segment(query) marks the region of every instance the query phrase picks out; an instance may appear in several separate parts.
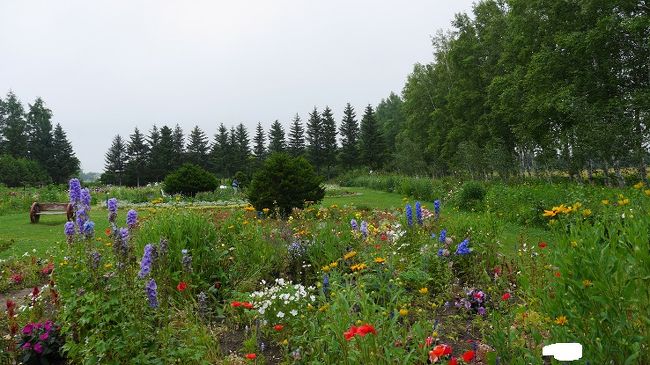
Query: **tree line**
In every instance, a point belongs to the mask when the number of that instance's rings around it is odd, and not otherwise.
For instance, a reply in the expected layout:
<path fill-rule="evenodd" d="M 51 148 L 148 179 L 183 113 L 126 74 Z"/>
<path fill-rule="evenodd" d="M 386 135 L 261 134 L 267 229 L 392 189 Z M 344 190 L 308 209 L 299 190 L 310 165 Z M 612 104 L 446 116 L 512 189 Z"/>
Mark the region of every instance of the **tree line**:
<path fill-rule="evenodd" d="M 348 103 L 345 107 L 341 123 L 337 126 L 332 109 L 326 106 L 320 113 L 316 107 L 309 113 L 305 124 L 297 113 L 287 129 L 278 120 L 274 121 L 267 132 L 259 122 L 252 135 L 242 123 L 228 128 L 222 122 L 212 138 L 196 125 L 187 136 L 178 124 L 174 127 L 153 125 L 146 136 L 137 128 L 126 139 L 119 135 L 115 136 L 105 156 L 105 170 L 101 178 L 103 182 L 114 184 L 139 185 L 163 180 L 165 176 L 185 163 L 195 164 L 223 178 L 234 177 L 238 172 L 246 180 L 271 153 L 282 152 L 307 158 L 321 175 L 332 177 L 342 168 L 351 169 L 366 166 L 377 168 L 384 166 L 386 158 L 384 138 L 379 126 L 374 108 L 370 105 L 366 106 L 362 119 L 358 120 L 354 108 Z"/>
<path fill-rule="evenodd" d="M 45 102 L 39 97 L 25 109 L 20 101 L 13 92 L 9 91 L 5 97 L 0 99 L 0 182 L 12 186 L 43 184 L 51 182 L 58 183 L 64 183 L 72 176 L 79 172 L 80 163 L 76 156 L 64 130 L 58 122 L 53 128 L 52 119 L 52 111 L 46 107 Z"/>

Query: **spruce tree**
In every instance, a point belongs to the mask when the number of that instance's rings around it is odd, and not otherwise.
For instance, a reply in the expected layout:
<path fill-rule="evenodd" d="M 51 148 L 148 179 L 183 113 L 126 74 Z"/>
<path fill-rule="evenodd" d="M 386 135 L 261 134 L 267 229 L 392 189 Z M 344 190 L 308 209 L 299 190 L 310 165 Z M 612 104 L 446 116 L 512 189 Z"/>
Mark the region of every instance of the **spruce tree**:
<path fill-rule="evenodd" d="M 274 153 L 283 152 L 287 149 L 285 138 L 285 132 L 281 124 L 277 119 L 272 124 L 269 133 L 269 152 L 270 154 Z"/>
<path fill-rule="evenodd" d="M 146 176 L 146 172 L 148 153 L 148 147 L 143 136 L 137 127 L 134 130 L 133 134 L 130 135 L 126 150 L 127 156 L 127 162 L 125 168 L 126 172 L 125 174 L 129 185 L 141 186 L 139 185 L 144 182 L 144 177 Z"/>
<path fill-rule="evenodd" d="M 4 139 L 3 132 L 5 124 L 4 109 L 4 103 L 1 97 L 0 99 L 0 155 L 4 154 L 3 153 L 4 145 Z"/>
<path fill-rule="evenodd" d="M 228 157 L 227 153 L 228 149 L 228 131 L 226 127 L 221 123 L 218 130 L 218 134 L 215 134 L 214 138 L 215 138 L 212 148 L 210 152 L 210 160 L 212 164 L 214 173 L 219 176 L 224 177 L 228 176 L 226 166 L 226 160 Z"/>
<path fill-rule="evenodd" d="M 360 132 L 360 155 L 361 163 L 372 169 L 377 169 L 383 166 L 385 149 L 385 144 L 377 122 L 374 113 L 372 106 L 368 105 L 365 110 L 361 123 Z"/>
<path fill-rule="evenodd" d="M 237 139 L 236 131 L 234 127 L 231 127 L 229 132 L 228 141 L 226 151 L 225 163 L 226 169 L 226 176 L 231 177 L 238 171 L 240 171 L 240 167 L 242 164 L 239 158 Z"/>
<path fill-rule="evenodd" d="M 344 114 L 340 128 L 341 144 L 341 151 L 340 149 L 339 159 L 342 166 L 347 169 L 352 169 L 358 165 L 359 153 L 358 145 L 359 133 L 359 127 L 354 110 L 350 103 L 347 103 L 344 110 Z"/>
<path fill-rule="evenodd" d="M 332 111 L 328 106 L 326 106 L 321 116 L 321 149 L 322 147 L 321 157 L 326 171 L 326 175 L 328 179 L 331 177 L 332 168 L 335 167 L 337 150 L 337 130 L 336 123 L 333 116 Z"/>
<path fill-rule="evenodd" d="M 3 120 L 3 128 L 2 130 L 4 150 L 3 152 L 15 157 L 22 158 L 28 157 L 28 145 L 27 125 L 24 116 L 24 108 L 13 92 L 9 91 L 2 105 L 2 110 L 0 110 L 0 114 Z"/>
<path fill-rule="evenodd" d="M 44 102 L 41 98 L 37 98 L 33 104 L 29 105 L 29 111 L 26 119 L 28 135 L 28 144 L 29 158 L 35 161 L 47 170 L 49 175 L 53 174 L 52 162 L 53 152 L 53 132 L 51 120 L 52 112 L 45 106 Z"/>
<path fill-rule="evenodd" d="M 293 156 L 302 156 L 305 152 L 305 144 L 304 129 L 302 125 L 301 120 L 298 114 L 296 114 L 292 122 L 289 133 L 288 152 Z"/>
<path fill-rule="evenodd" d="M 113 139 L 110 147 L 105 156 L 105 176 L 104 180 L 107 182 L 116 183 L 120 185 L 122 184 L 122 180 L 125 172 L 127 152 L 126 151 L 126 147 L 122 138 L 120 135 L 116 135 Z"/>
<path fill-rule="evenodd" d="M 189 140 L 186 151 L 186 157 L 185 162 L 189 162 L 205 169 L 209 167 L 208 160 L 209 145 L 208 138 L 202 130 L 196 125 L 191 131 L 189 136 Z"/>
<path fill-rule="evenodd" d="M 149 168 L 152 181 L 158 182 L 163 180 L 166 175 L 174 169 L 173 161 L 175 154 L 173 131 L 170 127 L 164 126 L 159 129 L 158 143 L 150 145 L 151 147 L 149 154 Z"/>
<path fill-rule="evenodd" d="M 254 148 L 253 153 L 257 161 L 261 161 L 265 158 L 266 154 L 266 149 L 265 144 L 266 138 L 265 133 L 262 127 L 261 123 L 258 122 L 256 129 L 256 133 L 254 139 L 253 138 L 254 144 Z"/>
<path fill-rule="evenodd" d="M 184 160 L 185 146 L 185 140 L 184 133 L 181 127 L 177 123 L 173 132 L 173 142 L 172 165 L 172 170 L 174 170 L 181 166 Z"/>
<path fill-rule="evenodd" d="M 319 172 L 322 165 L 322 154 L 323 150 L 322 139 L 322 129 L 320 116 L 316 107 L 314 109 L 309 115 L 309 118 L 307 122 L 306 135 L 307 135 L 306 139 L 308 143 L 307 149 L 307 157 L 318 172 Z"/>
<path fill-rule="evenodd" d="M 66 134 L 59 123 L 57 123 L 54 130 L 53 137 L 53 143 L 52 147 L 53 153 L 53 157 L 51 163 L 52 167 L 51 169 L 52 173 L 51 177 L 54 183 L 62 184 L 68 181 L 68 179 L 77 174 L 80 169 L 80 161 L 75 155 L 71 144 L 68 140 Z"/>
<path fill-rule="evenodd" d="M 234 172 L 241 171 L 247 174 L 248 168 L 248 160 L 251 155 L 251 152 L 249 143 L 250 143 L 247 130 L 243 123 L 239 123 L 237 127 L 235 133 L 235 137 L 236 141 L 235 145 L 235 149 L 237 157 L 238 167 Z"/>
<path fill-rule="evenodd" d="M 156 182 L 161 180 L 158 176 L 159 172 L 155 170 L 155 154 L 158 149 L 160 142 L 160 131 L 156 125 L 154 124 L 147 137 L 146 141 L 148 152 L 146 159 L 146 164 L 145 175 L 146 180 L 150 182 L 152 181 Z"/>

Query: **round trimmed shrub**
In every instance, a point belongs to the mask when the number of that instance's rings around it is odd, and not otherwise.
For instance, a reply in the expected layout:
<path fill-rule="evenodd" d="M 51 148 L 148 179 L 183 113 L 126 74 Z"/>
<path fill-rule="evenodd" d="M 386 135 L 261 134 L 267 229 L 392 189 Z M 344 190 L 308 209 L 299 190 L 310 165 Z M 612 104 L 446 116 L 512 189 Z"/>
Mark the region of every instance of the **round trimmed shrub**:
<path fill-rule="evenodd" d="M 218 181 L 214 175 L 198 166 L 188 163 L 166 176 L 164 180 L 165 191 L 170 194 L 180 194 L 194 197 L 198 192 L 213 191 L 217 188 L 219 184 Z"/>

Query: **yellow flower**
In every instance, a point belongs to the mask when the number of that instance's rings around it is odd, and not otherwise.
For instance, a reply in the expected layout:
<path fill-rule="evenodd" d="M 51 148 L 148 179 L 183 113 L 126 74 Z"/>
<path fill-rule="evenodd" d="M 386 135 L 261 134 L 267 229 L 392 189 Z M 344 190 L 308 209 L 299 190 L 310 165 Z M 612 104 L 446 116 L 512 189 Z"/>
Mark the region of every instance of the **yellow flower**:
<path fill-rule="evenodd" d="M 646 196 L 650 196 L 650 189 L 646 189 L 645 191 L 644 189 L 644 193 Z"/>
<path fill-rule="evenodd" d="M 571 246 L 575 248 L 575 247 L 579 246 L 578 245 L 577 241 L 573 240 L 572 242 L 571 240 Z"/>
<path fill-rule="evenodd" d="M 268 213 L 270 209 L 268 208 L 264 208 L 262 209 L 263 213 L 267 214 Z"/>
<path fill-rule="evenodd" d="M 581 206 L 582 208 L 582 204 L 579 202 L 577 202 L 573 204 L 572 209 L 574 210 L 578 210 Z"/>
<path fill-rule="evenodd" d="M 320 312 L 324 312 L 328 310 L 329 306 L 329 304 L 324 304 L 326 305 L 321 306 L 319 309 Z"/>
<path fill-rule="evenodd" d="M 250 224 L 249 223 L 249 221 L 247 220 L 245 220 L 241 223 L 244 225 Z"/>
<path fill-rule="evenodd" d="M 555 323 L 559 325 L 563 326 L 568 323 L 568 319 L 565 316 L 561 315 L 563 316 L 559 316 L 555 319 Z"/>
<path fill-rule="evenodd" d="M 600 202 L 604 205 L 609 205 L 609 203 L 610 203 L 608 199 L 605 199 Z"/>
<path fill-rule="evenodd" d="M 309 310 L 313 310 L 314 308 L 312 304 L 308 303 L 307 305 L 307 309 Z"/>
<path fill-rule="evenodd" d="M 336 262 L 333 262 L 329 264 L 330 268 L 334 268 L 338 267 L 338 262 L 334 261 Z"/>
<path fill-rule="evenodd" d="M 352 265 L 351 268 L 352 271 L 360 271 L 367 268 L 367 265 L 364 263 L 359 263 L 361 264 Z"/>
<path fill-rule="evenodd" d="M 584 217 L 585 216 L 586 217 L 591 215 L 592 213 L 593 212 L 589 209 L 584 209 L 582 213 Z"/>
<path fill-rule="evenodd" d="M 553 217 L 558 213 L 554 210 L 544 210 L 543 216 L 548 217 Z"/>
<path fill-rule="evenodd" d="M 428 288 L 426 287 L 422 287 L 424 288 L 419 289 L 419 293 L 422 294 L 427 294 L 428 292 Z"/>
<path fill-rule="evenodd" d="M 343 256 L 344 261 L 345 260 L 347 260 L 352 258 L 357 255 L 357 252 L 355 251 L 351 251 L 347 253 Z"/>
<path fill-rule="evenodd" d="M 435 340 L 436 337 L 437 339 L 439 335 L 437 331 L 434 331 L 432 334 L 432 336 Z"/>
<path fill-rule="evenodd" d="M 113 264 L 112 263 L 108 263 L 103 266 L 107 269 L 108 269 L 112 268 Z"/>
<path fill-rule="evenodd" d="M 621 199 L 617 202 L 619 206 L 621 206 L 628 205 L 630 202 L 631 201 L 627 198 L 623 199 Z"/>
<path fill-rule="evenodd" d="M 376 257 L 374 260 L 375 263 L 382 264 L 385 262 L 385 259 L 381 257 Z"/>
<path fill-rule="evenodd" d="M 330 266 L 328 265 L 323 266 L 321 269 L 323 272 L 328 272 L 330 270 Z"/>
<path fill-rule="evenodd" d="M 640 189 L 645 186 L 644 182 L 639 182 L 632 187 L 635 189 Z"/>
<path fill-rule="evenodd" d="M 399 314 L 402 316 L 406 316 L 410 313 L 409 312 L 407 309 L 403 308 L 402 308 L 399 310 Z"/>
<path fill-rule="evenodd" d="M 244 210 L 250 212 L 251 212 L 255 211 L 255 208 L 253 206 L 249 205 L 245 207 Z"/>
<path fill-rule="evenodd" d="M 582 283 L 585 288 L 592 286 L 593 284 L 590 280 L 586 279 L 584 279 Z"/>
<path fill-rule="evenodd" d="M 288 345 L 288 341 L 289 340 L 285 339 L 281 342 L 282 345 L 286 346 Z"/>

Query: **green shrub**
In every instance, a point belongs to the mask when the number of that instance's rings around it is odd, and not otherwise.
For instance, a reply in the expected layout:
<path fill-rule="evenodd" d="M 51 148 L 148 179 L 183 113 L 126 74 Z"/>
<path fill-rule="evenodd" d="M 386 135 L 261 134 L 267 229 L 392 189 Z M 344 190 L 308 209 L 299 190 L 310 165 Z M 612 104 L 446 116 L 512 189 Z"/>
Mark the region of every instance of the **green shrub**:
<path fill-rule="evenodd" d="M 0 158 L 0 183 L 4 184 L 11 187 L 48 183 L 50 179 L 45 170 L 37 162 L 25 159 L 17 158 L 7 155 L 2 155 Z"/>
<path fill-rule="evenodd" d="M 467 181 L 461 188 L 460 193 L 458 198 L 459 202 L 458 204 L 460 208 L 469 210 L 470 209 L 476 209 L 481 207 L 484 201 L 486 193 L 486 189 L 481 183 L 473 181 Z"/>
<path fill-rule="evenodd" d="M 324 198 L 325 190 L 322 184 L 322 180 L 315 172 L 312 166 L 303 157 L 295 158 L 283 153 L 278 153 L 269 157 L 259 171 L 255 174 L 248 193 L 249 201 L 258 211 L 267 208 L 273 210 L 277 208 L 282 216 L 288 216 L 294 208 L 304 208 L 307 201 L 318 203 Z"/>
<path fill-rule="evenodd" d="M 212 191 L 216 189 L 218 185 L 218 181 L 215 176 L 198 166 L 190 164 L 184 164 L 184 165 L 167 176 L 164 181 L 165 189 L 168 194 L 180 194 L 194 196 L 199 192 Z"/>

